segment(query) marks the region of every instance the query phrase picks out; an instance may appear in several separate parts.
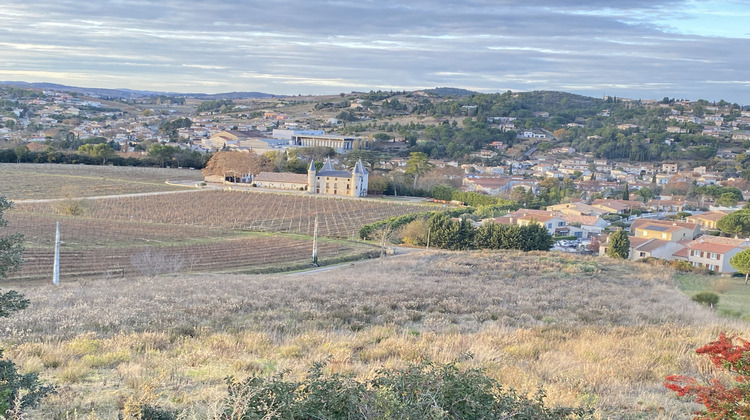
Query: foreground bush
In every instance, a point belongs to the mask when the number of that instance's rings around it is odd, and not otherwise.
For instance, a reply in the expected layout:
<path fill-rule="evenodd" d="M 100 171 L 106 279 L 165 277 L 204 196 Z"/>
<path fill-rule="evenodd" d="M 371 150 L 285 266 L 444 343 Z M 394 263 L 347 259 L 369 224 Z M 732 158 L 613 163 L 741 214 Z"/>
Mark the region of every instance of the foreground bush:
<path fill-rule="evenodd" d="M 714 293 L 708 292 L 700 292 L 693 296 L 692 300 L 706 306 L 713 308 L 718 304 L 719 300 L 719 296 Z"/>
<path fill-rule="evenodd" d="M 493 418 L 516 419 L 544 419 L 583 418 L 591 413 L 581 408 L 549 408 L 544 405 L 544 393 L 540 390 L 533 400 L 520 395 L 512 390 L 506 390 L 478 369 L 459 370 L 455 363 L 441 364 L 425 362 L 400 369 L 386 369 L 378 371 L 375 378 L 363 383 L 338 374 L 324 374 L 324 363 L 314 364 L 303 382 L 288 381 L 281 375 L 268 379 L 255 376 L 239 382 L 228 378 L 229 393 L 224 406 L 225 418 L 238 419 L 387 419 L 391 418 L 412 419 L 470 419 Z"/>
<path fill-rule="evenodd" d="M 696 402 L 705 406 L 707 411 L 696 413 L 696 419 L 745 419 L 750 418 L 750 342 L 737 338 L 738 345 L 733 344 L 733 338 L 721 333 L 718 341 L 712 342 L 696 350 L 697 354 L 706 354 L 717 368 L 728 370 L 734 376 L 735 384 L 728 386 L 715 379 L 710 380 L 708 385 L 702 385 L 694 378 L 681 375 L 671 375 L 666 378 L 665 386 L 669 389 L 676 392 L 681 396 L 689 395 L 695 397 Z"/>

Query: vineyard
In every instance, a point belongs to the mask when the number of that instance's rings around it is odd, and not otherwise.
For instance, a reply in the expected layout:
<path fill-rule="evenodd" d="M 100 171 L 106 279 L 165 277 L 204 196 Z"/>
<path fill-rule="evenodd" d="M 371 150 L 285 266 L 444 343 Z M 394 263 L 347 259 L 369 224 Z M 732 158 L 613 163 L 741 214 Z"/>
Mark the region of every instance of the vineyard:
<path fill-rule="evenodd" d="M 140 168 L 105 166 L 66 165 L 46 164 L 6 164 L 0 164 L 0 183 L 3 187 L 0 193 L 10 200 L 67 198 L 68 197 L 95 196 L 140 193 L 179 190 L 185 188 L 166 185 L 165 180 L 199 181 L 203 179 L 201 172 L 196 170 L 188 170 L 153 168 Z"/>
<path fill-rule="evenodd" d="M 60 221 L 61 239 L 61 278 L 101 276 L 153 275 L 174 272 L 219 271 L 261 272 L 286 270 L 308 266 L 311 260 L 314 223 L 317 216 L 321 239 L 318 252 L 320 263 L 325 264 L 368 257 L 380 253 L 372 245 L 352 239 L 363 224 L 402 214 L 425 211 L 422 205 L 269 193 L 208 190 L 185 194 L 168 194 L 148 196 L 107 198 L 84 200 L 81 216 L 70 216 L 60 202 L 18 203 L 6 214 L 10 229 L 24 234 L 26 251 L 23 269 L 12 277 L 17 279 L 48 278 L 52 273 L 56 221 Z"/>
<path fill-rule="evenodd" d="M 338 199 L 328 197 L 249 192 L 211 190 L 187 194 L 160 195 L 145 197 L 129 197 L 104 199 L 88 202 L 87 218 L 117 221 L 131 221 L 174 225 L 202 226 L 216 228 L 265 232 L 280 232 L 313 235 L 315 217 L 319 219 L 320 235 L 343 238 L 356 238 L 361 225 L 404 214 L 427 211 L 431 208 L 423 205 L 380 202 L 368 200 Z M 14 208 L 16 212 L 43 214 L 59 214 L 58 203 L 19 203 Z"/>

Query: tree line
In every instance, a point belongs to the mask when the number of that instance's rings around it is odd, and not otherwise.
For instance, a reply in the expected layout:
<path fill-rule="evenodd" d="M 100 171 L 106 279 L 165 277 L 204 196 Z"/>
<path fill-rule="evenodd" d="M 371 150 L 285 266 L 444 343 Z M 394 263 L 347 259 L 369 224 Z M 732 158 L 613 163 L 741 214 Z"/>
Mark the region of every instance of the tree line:
<path fill-rule="evenodd" d="M 405 215 L 363 226 L 360 230 L 360 239 L 378 239 L 394 231 L 399 231 L 400 240 L 411 245 L 453 250 L 486 249 L 512 249 L 524 251 L 541 250 L 550 250 L 555 240 L 541 224 L 533 223 L 527 226 L 507 225 L 495 223 L 487 223 L 475 228 L 470 217 L 478 209 L 470 208 L 460 208 L 441 212 L 431 212 Z"/>

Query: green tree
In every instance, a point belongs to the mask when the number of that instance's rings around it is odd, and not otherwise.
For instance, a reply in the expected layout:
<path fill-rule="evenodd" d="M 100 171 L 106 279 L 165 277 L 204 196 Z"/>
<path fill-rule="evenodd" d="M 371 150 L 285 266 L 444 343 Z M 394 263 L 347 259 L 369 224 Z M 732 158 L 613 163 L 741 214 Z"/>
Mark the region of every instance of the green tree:
<path fill-rule="evenodd" d="M 648 202 L 653 196 L 653 192 L 650 188 L 646 187 L 645 187 L 638 190 L 638 194 L 642 199 L 644 203 Z"/>
<path fill-rule="evenodd" d="M 53 391 L 51 387 L 44 385 L 38 381 L 37 373 L 19 374 L 16 365 L 11 361 L 2 357 L 2 349 L 0 349 L 0 416 L 5 415 L 9 412 L 20 413 L 22 409 L 35 406 L 41 398 Z M 19 269 L 22 261 L 23 246 L 22 248 L 23 235 L 18 234 L 0 236 L 0 279 L 6 278 L 8 274 Z M 7 317 L 18 311 L 25 309 L 30 302 L 15 291 L 11 290 L 0 294 L 0 318 Z M 7 221 L 2 217 L 5 210 L 11 208 L 11 203 L 4 198 L 0 196 L 0 227 L 7 226 Z"/>
<path fill-rule="evenodd" d="M 387 179 L 381 176 L 370 176 L 368 180 L 368 195 L 380 195 L 389 189 L 390 183 Z"/>
<path fill-rule="evenodd" d="M 454 221 L 447 213 L 439 213 L 429 219 L 430 245 L 438 248 L 454 250 L 463 250 L 468 249 L 474 244 L 474 229 L 471 223 L 467 218 L 460 221 Z"/>
<path fill-rule="evenodd" d="M 296 156 L 301 159 L 307 161 L 317 161 L 315 162 L 324 161 L 327 157 L 332 157 L 336 155 L 336 151 L 332 147 L 322 146 L 311 146 L 309 147 L 299 148 L 295 149 Z"/>
<path fill-rule="evenodd" d="M 149 148 L 147 152 L 148 156 L 154 159 L 158 162 L 160 167 L 164 167 L 167 162 L 171 161 L 175 156 L 181 149 L 179 147 L 160 144 L 161 143 L 153 143 Z"/>
<path fill-rule="evenodd" d="M 731 266 L 739 272 L 745 274 L 745 284 L 748 285 L 748 277 L 750 277 L 750 249 L 745 249 L 744 251 L 740 252 L 732 257 L 729 262 Z"/>
<path fill-rule="evenodd" d="M 382 141 L 380 142 L 390 141 L 392 138 L 389 134 L 385 133 L 378 133 L 373 136 L 373 138 L 377 141 Z"/>
<path fill-rule="evenodd" d="M 428 172 L 432 169 L 434 165 L 430 163 L 428 155 L 422 152 L 411 152 L 409 158 L 406 163 L 406 174 L 414 176 L 413 188 L 416 189 L 419 176 L 423 175 Z"/>
<path fill-rule="evenodd" d="M 618 231 L 611 234 L 609 238 L 608 248 L 607 249 L 606 254 L 612 258 L 627 259 L 629 254 L 630 248 L 630 243 L 628 235 L 626 231 L 622 230 L 618 230 Z"/>
<path fill-rule="evenodd" d="M 737 237 L 746 237 L 750 235 L 750 210 L 741 210 L 722 217 L 718 221 L 716 225 L 718 229 L 727 234 Z"/>
<path fill-rule="evenodd" d="M 343 155 L 343 162 L 347 167 L 352 168 L 356 165 L 357 161 L 361 159 L 369 173 L 372 174 L 379 163 L 384 159 L 384 155 L 380 152 L 368 150 L 353 150 Z"/>
<path fill-rule="evenodd" d="M 82 154 L 87 155 L 95 159 L 101 159 L 104 166 L 107 160 L 115 156 L 116 156 L 116 151 L 109 145 L 105 143 L 100 143 L 98 144 L 87 144 L 81 145 L 78 149 L 78 153 Z"/>
<path fill-rule="evenodd" d="M 17 159 L 17 163 L 21 163 L 23 161 L 27 159 L 30 154 L 30 151 L 27 145 L 19 145 L 15 150 L 16 157 Z"/>
<path fill-rule="evenodd" d="M 734 207 L 737 203 L 738 202 L 736 197 L 735 194 L 729 193 L 724 193 L 717 199 L 716 203 L 724 207 Z"/>
<path fill-rule="evenodd" d="M 548 251 L 552 246 L 554 242 L 552 237 L 544 226 L 536 223 L 521 227 L 521 237 L 523 242 L 521 248 L 522 251 L 541 250 Z"/>
<path fill-rule="evenodd" d="M 452 196 L 456 189 L 449 186 L 443 185 L 436 185 L 431 191 L 432 198 L 439 200 L 444 200 L 448 201 L 452 200 Z"/>
<path fill-rule="evenodd" d="M 625 184 L 625 186 L 623 194 L 623 200 L 629 200 L 630 195 L 629 190 L 628 184 Z"/>
<path fill-rule="evenodd" d="M 0 236 L 0 279 L 7 277 L 7 275 L 19 269 L 22 263 L 23 245 L 22 247 L 23 235 L 17 233 Z M 7 221 L 2 217 L 4 212 L 12 207 L 12 202 L 7 201 L 4 196 L 0 196 L 0 227 L 7 227 Z M 0 304 L 4 303 L 0 300 Z"/>

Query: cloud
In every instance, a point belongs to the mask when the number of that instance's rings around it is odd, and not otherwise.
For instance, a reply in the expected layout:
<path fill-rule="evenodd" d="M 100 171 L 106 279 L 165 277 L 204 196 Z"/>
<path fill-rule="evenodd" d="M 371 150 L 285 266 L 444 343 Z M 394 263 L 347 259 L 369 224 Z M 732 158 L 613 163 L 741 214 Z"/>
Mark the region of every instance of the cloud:
<path fill-rule="evenodd" d="M 401 0 L 279 0 L 272 2 L 219 0 L 212 2 L 193 0 L 101 0 L 96 2 L 27 0 L 11 0 L 0 17 L 0 55 L 6 59 L 0 71 L 19 69 L 37 75 L 98 74 L 97 81 L 127 84 L 102 86 L 160 90 L 159 85 L 191 91 L 203 89 L 250 90 L 282 94 L 321 93 L 378 88 L 408 89 L 441 86 L 470 87 L 481 91 L 555 89 L 599 96 L 603 90 L 625 97 L 697 97 L 750 103 L 750 95 L 732 81 L 747 79 L 743 72 L 749 67 L 747 29 L 737 30 L 731 23 L 742 14 L 741 3 L 725 0 L 709 0 L 699 3 L 689 0 L 635 0 L 603 5 L 600 0 L 466 0 L 414 0 L 408 3 Z M 726 21 L 724 32 L 703 28 L 691 32 L 676 22 L 682 19 L 695 23 L 695 9 L 711 16 L 717 26 Z"/>

